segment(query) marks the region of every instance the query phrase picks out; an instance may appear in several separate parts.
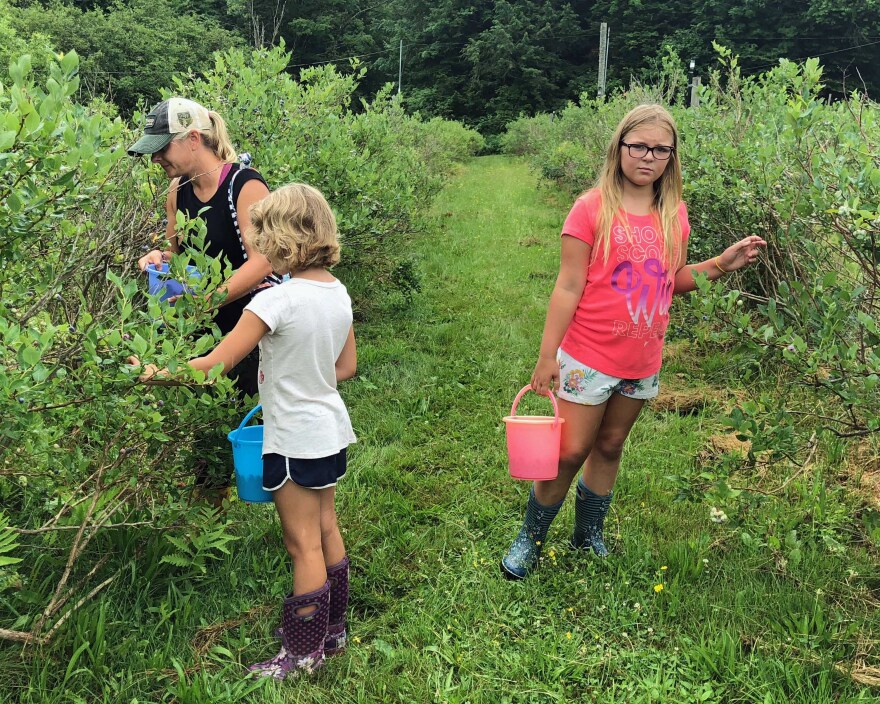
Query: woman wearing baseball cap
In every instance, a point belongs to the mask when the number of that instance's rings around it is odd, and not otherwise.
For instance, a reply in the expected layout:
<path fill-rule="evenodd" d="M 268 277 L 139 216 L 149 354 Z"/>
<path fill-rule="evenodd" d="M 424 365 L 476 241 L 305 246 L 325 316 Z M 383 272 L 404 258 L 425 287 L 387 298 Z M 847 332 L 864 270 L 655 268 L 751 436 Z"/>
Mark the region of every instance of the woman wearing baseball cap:
<path fill-rule="evenodd" d="M 150 264 L 158 267 L 187 244 L 179 239 L 175 230 L 176 212 L 182 212 L 188 219 L 201 218 L 206 226 L 206 254 L 227 260 L 234 271 L 221 287 L 227 295 L 213 319 L 224 336 L 233 328 L 257 289 L 277 283 L 268 260 L 251 246 L 248 239 L 250 206 L 270 194 L 266 182 L 256 170 L 239 165 L 224 122 L 220 115 L 191 100 L 175 97 L 157 104 L 147 116 L 143 136 L 127 150 L 130 156 L 149 155 L 152 162 L 162 167 L 171 181 L 165 205 L 167 220 L 166 236 L 170 246 L 164 251 L 156 249 L 141 257 L 138 263 L 142 271 Z M 230 471 L 228 467 L 212 468 L 204 457 L 197 462 L 196 479 L 197 492 L 219 505 L 228 493 Z M 259 359 L 256 350 L 231 373 L 239 398 L 258 395 L 257 379 Z M 225 449 L 224 439 L 218 437 L 217 442 Z"/>

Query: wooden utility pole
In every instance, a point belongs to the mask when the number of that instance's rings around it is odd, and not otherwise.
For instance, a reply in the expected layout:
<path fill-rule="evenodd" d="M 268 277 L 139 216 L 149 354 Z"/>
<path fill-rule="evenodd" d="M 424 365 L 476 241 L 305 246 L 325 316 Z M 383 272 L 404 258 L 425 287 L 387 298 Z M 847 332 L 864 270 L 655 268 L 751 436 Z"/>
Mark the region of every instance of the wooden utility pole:
<path fill-rule="evenodd" d="M 685 95 L 685 105 L 689 107 L 690 99 L 690 92 L 692 87 L 694 74 L 695 70 L 695 60 L 691 59 L 689 63 Z"/>
<path fill-rule="evenodd" d="M 606 86 L 609 39 L 609 31 L 607 23 L 603 22 L 600 26 L 599 55 L 598 80 L 598 98 L 605 98 Z"/>
<path fill-rule="evenodd" d="M 699 107 L 699 92 L 701 81 L 701 77 L 695 75 L 691 86 L 690 101 L 690 107 L 693 108 Z"/>

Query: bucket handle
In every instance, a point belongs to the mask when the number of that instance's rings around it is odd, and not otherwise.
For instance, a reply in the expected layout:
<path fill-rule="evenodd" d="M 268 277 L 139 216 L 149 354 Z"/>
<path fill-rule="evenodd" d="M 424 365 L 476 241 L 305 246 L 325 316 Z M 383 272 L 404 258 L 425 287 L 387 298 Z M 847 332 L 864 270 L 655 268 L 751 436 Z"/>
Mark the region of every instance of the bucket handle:
<path fill-rule="evenodd" d="M 511 409 L 510 416 L 515 417 L 518 404 L 521 399 L 526 393 L 532 389 L 530 384 L 523 387 L 516 396 L 513 402 Z M 548 389 L 547 393 L 552 403 L 554 411 L 554 422 L 553 427 L 555 428 L 559 422 L 559 415 L 557 402 L 554 395 L 550 389 Z"/>
<path fill-rule="evenodd" d="M 149 264 L 143 269 L 144 273 L 151 274 L 161 277 L 169 278 L 171 274 L 170 267 L 167 262 L 163 261 L 160 265 L 158 270 L 154 264 Z M 168 265 L 168 269 L 164 268 Z"/>
<path fill-rule="evenodd" d="M 259 404 L 248 413 L 242 421 L 237 430 L 238 433 L 245 427 L 250 420 L 257 412 L 261 410 L 261 404 Z"/>

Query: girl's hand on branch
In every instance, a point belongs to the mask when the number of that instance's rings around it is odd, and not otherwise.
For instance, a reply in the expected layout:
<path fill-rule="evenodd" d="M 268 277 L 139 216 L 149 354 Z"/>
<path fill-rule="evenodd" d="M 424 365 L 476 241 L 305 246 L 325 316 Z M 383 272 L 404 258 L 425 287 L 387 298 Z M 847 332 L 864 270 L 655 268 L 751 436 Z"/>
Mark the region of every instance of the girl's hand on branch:
<path fill-rule="evenodd" d="M 767 246 L 766 241 L 757 236 L 749 236 L 729 247 L 720 255 L 716 258 L 716 262 L 721 269 L 726 272 L 733 272 L 752 264 L 758 259 L 761 249 Z"/>
<path fill-rule="evenodd" d="M 138 379 L 143 382 L 148 382 L 157 380 L 157 378 L 164 375 L 165 370 L 160 370 L 156 365 L 148 364 L 143 366 L 143 370 Z M 142 366 L 140 360 L 135 356 L 129 356 L 127 360 L 130 365 L 137 367 Z"/>
<path fill-rule="evenodd" d="M 560 373 L 558 361 L 554 358 L 539 358 L 531 379 L 531 388 L 537 393 L 543 395 L 548 395 L 548 391 L 556 391 L 559 386 L 559 379 Z"/>

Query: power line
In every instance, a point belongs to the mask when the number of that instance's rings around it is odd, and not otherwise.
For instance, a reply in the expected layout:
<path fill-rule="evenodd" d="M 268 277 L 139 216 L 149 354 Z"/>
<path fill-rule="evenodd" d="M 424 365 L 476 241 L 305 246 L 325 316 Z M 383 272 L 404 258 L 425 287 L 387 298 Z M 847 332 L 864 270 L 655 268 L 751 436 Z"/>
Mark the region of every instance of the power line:
<path fill-rule="evenodd" d="M 366 58 L 366 57 L 389 53 L 395 49 L 389 48 L 390 49 L 381 50 L 364 54 L 329 59 L 309 62 L 300 64 L 290 65 L 287 68 L 292 68 L 303 67 L 346 61 L 353 59 Z"/>
<path fill-rule="evenodd" d="M 317 60 L 305 63 L 291 65 L 287 68 L 292 68 L 303 67 L 349 60 L 357 58 L 364 58 L 384 54 L 388 54 L 398 50 L 395 46 L 389 48 L 364 54 Z M 405 48 L 412 49 L 440 46 L 467 46 L 472 40 L 461 42 L 452 42 L 424 41 L 405 45 Z M 564 35 L 542 36 L 541 39 L 563 39 L 580 37 L 593 34 L 592 32 L 583 31 Z"/>
<path fill-rule="evenodd" d="M 853 39 L 852 35 L 832 36 L 810 36 L 788 35 L 782 35 L 778 36 L 764 36 L 757 38 L 748 37 L 748 41 L 754 43 L 781 40 L 826 40 L 849 39 Z M 872 40 L 877 39 L 877 37 L 864 37 L 862 38 Z"/>
<path fill-rule="evenodd" d="M 789 59 L 794 62 L 799 62 L 811 58 L 815 58 L 858 49 L 873 45 L 880 44 L 880 40 L 870 42 L 840 49 L 806 56 L 795 59 Z M 777 62 L 748 67 L 744 67 L 742 71 L 751 71 L 776 66 L 778 63 L 778 59 Z"/>

